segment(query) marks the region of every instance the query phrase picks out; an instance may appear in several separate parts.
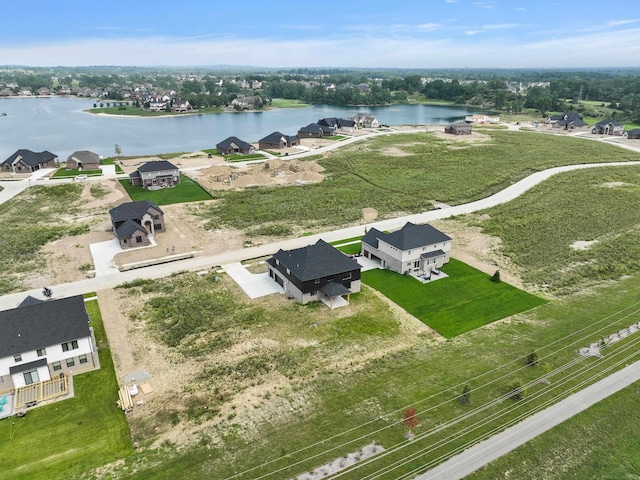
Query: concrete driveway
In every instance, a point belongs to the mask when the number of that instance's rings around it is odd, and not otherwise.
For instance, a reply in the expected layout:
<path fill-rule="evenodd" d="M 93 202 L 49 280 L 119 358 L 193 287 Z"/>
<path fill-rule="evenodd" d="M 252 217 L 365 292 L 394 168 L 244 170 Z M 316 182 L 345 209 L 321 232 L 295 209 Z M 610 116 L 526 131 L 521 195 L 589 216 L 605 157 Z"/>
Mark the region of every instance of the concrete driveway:
<path fill-rule="evenodd" d="M 115 255 L 123 251 L 118 240 L 115 238 L 104 242 L 93 243 L 89 245 L 94 264 L 95 276 L 97 277 L 119 272 L 118 268 L 114 265 L 113 260 Z"/>
<path fill-rule="evenodd" d="M 257 298 L 276 293 L 284 293 L 284 290 L 276 282 L 269 278 L 268 273 L 254 274 L 250 273 L 240 262 L 222 265 L 222 269 L 233 278 L 236 283 L 240 286 L 251 299 Z"/>

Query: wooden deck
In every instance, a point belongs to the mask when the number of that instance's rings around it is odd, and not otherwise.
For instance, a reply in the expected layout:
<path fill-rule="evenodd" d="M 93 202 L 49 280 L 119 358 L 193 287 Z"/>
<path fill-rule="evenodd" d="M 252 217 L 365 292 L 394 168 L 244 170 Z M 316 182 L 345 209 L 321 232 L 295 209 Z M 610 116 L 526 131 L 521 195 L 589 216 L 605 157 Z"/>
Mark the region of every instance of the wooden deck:
<path fill-rule="evenodd" d="M 14 410 L 27 406 L 34 405 L 43 401 L 49 400 L 53 398 L 66 395 L 69 391 L 68 376 L 65 372 L 58 377 L 54 379 L 38 382 L 22 387 L 16 388 L 14 398 Z"/>

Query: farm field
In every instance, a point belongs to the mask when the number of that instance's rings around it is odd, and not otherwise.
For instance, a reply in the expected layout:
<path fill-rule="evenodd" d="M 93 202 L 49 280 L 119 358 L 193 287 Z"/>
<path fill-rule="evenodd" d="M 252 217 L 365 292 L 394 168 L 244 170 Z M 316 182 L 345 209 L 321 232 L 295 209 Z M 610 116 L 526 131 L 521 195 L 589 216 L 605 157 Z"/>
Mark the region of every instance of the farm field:
<path fill-rule="evenodd" d="M 398 274 L 389 270 L 377 269 L 362 272 L 362 281 L 380 292 L 440 334 L 448 339 L 490 323 L 541 305 L 545 300 L 518 289 L 504 282 L 492 282 L 490 276 L 471 267 L 455 259 L 451 260 L 440 269 L 449 277 L 423 284 L 411 276 Z"/>
<path fill-rule="evenodd" d="M 91 300 L 86 305 L 99 349 L 101 369 L 73 377 L 75 394 L 73 398 L 30 410 L 25 417 L 0 420 L 0 469 L 4 480 L 31 478 L 46 480 L 68 478 L 79 475 L 88 470 L 130 455 L 132 451 L 128 425 L 123 412 L 115 407 L 118 391 L 110 349 L 107 341 L 97 300 Z"/>

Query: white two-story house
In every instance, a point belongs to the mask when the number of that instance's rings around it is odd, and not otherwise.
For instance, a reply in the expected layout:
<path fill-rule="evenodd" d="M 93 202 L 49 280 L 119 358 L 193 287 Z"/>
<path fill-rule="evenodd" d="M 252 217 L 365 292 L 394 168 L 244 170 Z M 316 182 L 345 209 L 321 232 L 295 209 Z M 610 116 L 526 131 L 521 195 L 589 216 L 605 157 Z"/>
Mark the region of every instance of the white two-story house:
<path fill-rule="evenodd" d="M 401 229 L 391 233 L 385 233 L 371 227 L 362 239 L 362 247 L 361 252 L 363 256 L 380 262 L 382 267 L 403 274 L 407 273 L 412 274 L 428 273 L 435 269 L 441 268 L 443 264 L 448 262 L 450 257 L 451 238 L 442 232 L 428 224 L 418 225 L 408 222 Z"/>
<path fill-rule="evenodd" d="M 61 373 L 74 374 L 99 368 L 97 349 L 82 295 L 55 300 L 43 301 L 29 297 L 18 307 L 10 310 L 0 311 L 0 394 L 9 392 L 18 388 L 59 377 Z"/>

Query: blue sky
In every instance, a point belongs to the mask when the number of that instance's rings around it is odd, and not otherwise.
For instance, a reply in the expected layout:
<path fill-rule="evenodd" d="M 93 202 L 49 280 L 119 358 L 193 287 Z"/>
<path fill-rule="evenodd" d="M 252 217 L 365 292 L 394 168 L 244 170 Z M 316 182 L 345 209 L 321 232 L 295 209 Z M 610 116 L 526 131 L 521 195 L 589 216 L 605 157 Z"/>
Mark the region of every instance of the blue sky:
<path fill-rule="evenodd" d="M 634 2 L 607 2 L 587 0 L 389 0 L 279 1 L 163 0 L 110 0 L 106 2 L 31 0 L 27 3 L 5 2 L 0 20 L 0 63 L 35 66 L 78 65 L 196 66 L 225 64 L 270 67 L 318 67 L 481 68 L 540 68 L 621 67 L 640 66 L 640 14 Z"/>

